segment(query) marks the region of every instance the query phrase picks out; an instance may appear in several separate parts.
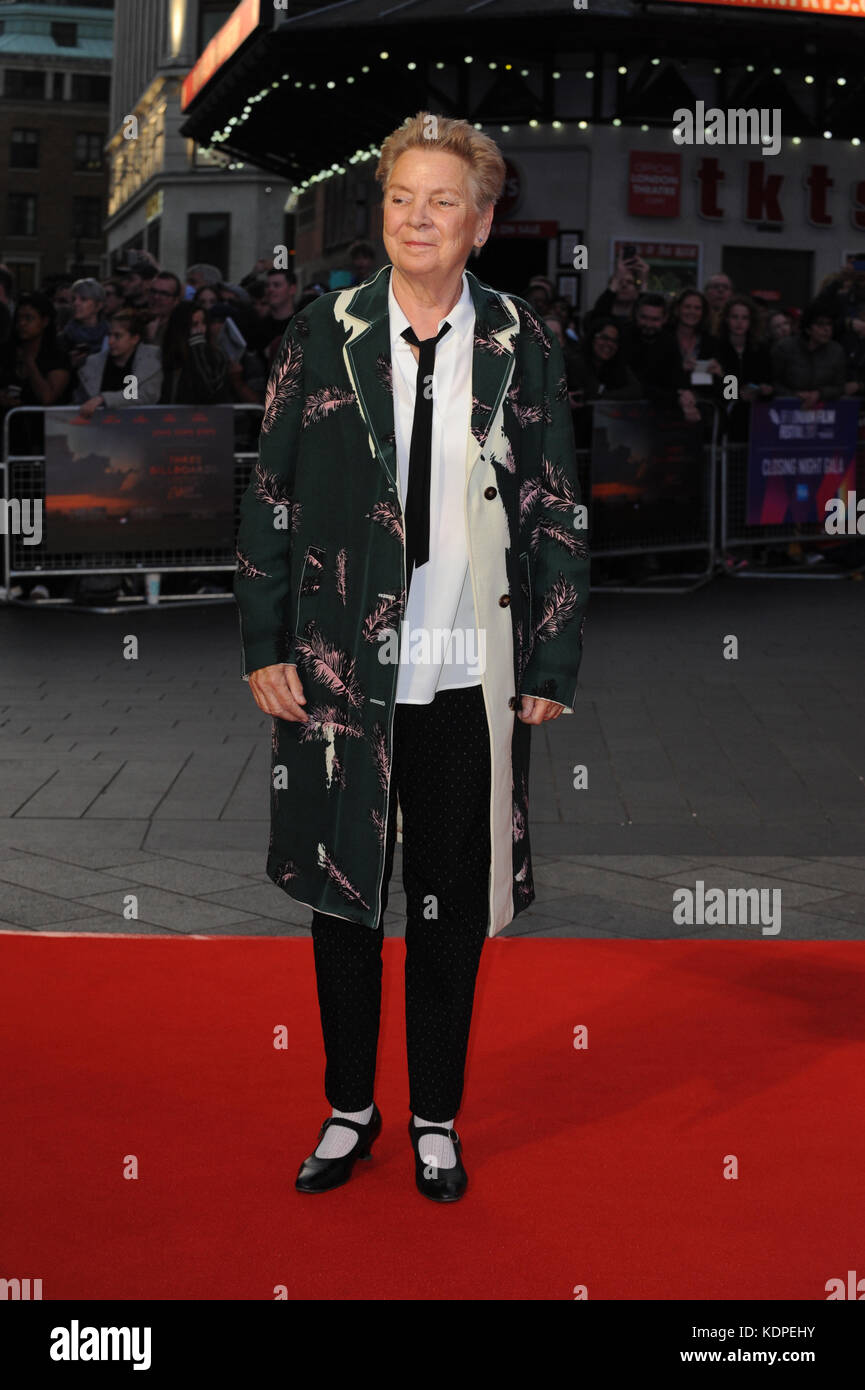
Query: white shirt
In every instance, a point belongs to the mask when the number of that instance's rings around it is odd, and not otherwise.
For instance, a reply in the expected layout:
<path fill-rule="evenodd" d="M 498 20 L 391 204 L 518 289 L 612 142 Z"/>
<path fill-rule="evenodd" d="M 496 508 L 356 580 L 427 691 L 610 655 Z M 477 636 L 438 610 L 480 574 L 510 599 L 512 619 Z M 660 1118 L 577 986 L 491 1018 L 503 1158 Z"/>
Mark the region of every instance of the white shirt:
<path fill-rule="evenodd" d="M 452 326 L 436 346 L 433 380 L 429 560 L 409 577 L 409 594 L 400 637 L 400 659 L 396 703 L 430 704 L 438 690 L 480 685 L 485 647 L 480 645 L 469 569 L 464 507 L 467 445 L 471 415 L 473 343 L 475 310 L 464 271 L 461 296 L 454 308 L 438 322 L 436 333 L 446 321 Z M 418 366 L 409 343 L 400 335 L 411 324 L 395 298 L 391 274 L 389 311 L 395 434 L 401 504 L 405 507 Z"/>

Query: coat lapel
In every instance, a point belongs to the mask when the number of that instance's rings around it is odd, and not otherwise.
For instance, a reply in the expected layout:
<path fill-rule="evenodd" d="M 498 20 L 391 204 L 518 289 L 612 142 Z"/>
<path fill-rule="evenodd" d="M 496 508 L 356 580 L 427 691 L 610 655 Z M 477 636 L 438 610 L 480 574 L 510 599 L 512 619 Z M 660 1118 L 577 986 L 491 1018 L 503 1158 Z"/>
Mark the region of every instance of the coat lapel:
<path fill-rule="evenodd" d="M 395 439 L 388 297 L 392 267 L 390 263 L 364 284 L 341 292 L 334 303 L 334 313 L 348 333 L 343 350 L 344 361 L 362 414 L 369 431 L 371 452 L 378 457 L 392 485 L 396 487 L 397 464 Z M 468 282 L 476 314 L 472 375 L 472 409 L 467 464 L 467 475 L 475 465 L 501 403 L 508 380 L 514 352 L 514 339 L 520 323 L 500 295 L 467 271 Z"/>

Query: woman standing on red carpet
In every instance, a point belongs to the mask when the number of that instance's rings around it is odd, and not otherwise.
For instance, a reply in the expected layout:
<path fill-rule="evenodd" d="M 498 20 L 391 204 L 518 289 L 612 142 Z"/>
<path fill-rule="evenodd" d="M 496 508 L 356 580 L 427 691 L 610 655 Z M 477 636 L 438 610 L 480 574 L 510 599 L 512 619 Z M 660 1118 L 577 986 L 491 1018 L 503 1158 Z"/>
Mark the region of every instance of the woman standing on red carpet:
<path fill-rule="evenodd" d="M 380 1011 L 383 929 L 400 805 L 406 902 L 406 1017 L 411 1139 L 418 1191 L 437 1202 L 459 1199 L 468 1182 L 454 1120 L 461 1101 L 476 976 L 484 939 L 499 932 L 534 899 L 528 829 L 530 726 L 573 712 L 588 586 L 588 556 L 562 350 L 525 300 L 493 290 L 465 269 L 468 256 L 485 243 L 504 182 L 505 162 L 493 141 L 466 122 L 420 112 L 385 139 L 376 173 L 384 194 L 383 237 L 390 263 L 359 286 L 322 295 L 289 321 L 269 379 L 257 466 L 242 501 L 235 592 L 241 615 L 244 673 L 259 708 L 274 718 L 269 875 L 288 895 L 313 908 L 311 927 L 326 1060 L 325 1093 L 333 1111 L 296 1177 L 299 1192 L 323 1192 L 345 1183 L 382 1128 L 373 1094 Z"/>

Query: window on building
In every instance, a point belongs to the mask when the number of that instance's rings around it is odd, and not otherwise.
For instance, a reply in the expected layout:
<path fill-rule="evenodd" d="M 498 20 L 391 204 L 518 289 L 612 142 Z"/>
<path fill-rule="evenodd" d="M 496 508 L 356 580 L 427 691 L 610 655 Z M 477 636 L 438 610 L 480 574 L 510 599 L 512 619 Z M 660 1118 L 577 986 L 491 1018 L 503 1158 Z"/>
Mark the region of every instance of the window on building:
<path fill-rule="evenodd" d="M 4 93 L 7 98 L 22 100 L 43 100 L 45 95 L 45 80 L 43 71 L 11 67 L 7 67 L 5 71 L 5 86 Z"/>
<path fill-rule="evenodd" d="M 77 132 L 75 139 L 75 171 L 88 171 L 93 172 L 100 171 L 103 166 L 103 137 L 97 132 Z"/>
<path fill-rule="evenodd" d="M 217 266 L 226 279 L 229 275 L 230 243 L 230 215 L 221 213 L 188 214 L 187 255 L 186 264 L 205 263 Z"/>
<path fill-rule="evenodd" d="M 20 261 L 12 257 L 6 257 L 5 263 L 11 274 L 18 294 L 35 290 L 38 284 L 38 278 L 37 274 L 38 266 L 36 261 Z"/>
<path fill-rule="evenodd" d="M 106 75 L 73 73 L 71 83 L 71 99 L 74 101 L 92 103 L 108 103 L 110 94 L 110 76 Z"/>
<path fill-rule="evenodd" d="M 13 128 L 11 135 L 9 164 L 11 168 L 22 169 L 37 169 L 39 165 L 39 131 L 34 129 Z"/>
<path fill-rule="evenodd" d="M 51 25 L 51 34 L 55 44 L 60 47 L 76 47 L 78 43 L 77 24 L 73 22 L 53 21 Z"/>
<path fill-rule="evenodd" d="M 102 202 L 100 198 L 96 197 L 77 196 L 72 198 L 72 235 L 76 238 L 95 240 L 100 239 L 102 234 Z"/>
<path fill-rule="evenodd" d="M 23 193 L 15 192 L 8 194 L 7 209 L 7 234 L 11 236 L 34 236 L 36 231 L 37 194 L 32 193 Z"/>

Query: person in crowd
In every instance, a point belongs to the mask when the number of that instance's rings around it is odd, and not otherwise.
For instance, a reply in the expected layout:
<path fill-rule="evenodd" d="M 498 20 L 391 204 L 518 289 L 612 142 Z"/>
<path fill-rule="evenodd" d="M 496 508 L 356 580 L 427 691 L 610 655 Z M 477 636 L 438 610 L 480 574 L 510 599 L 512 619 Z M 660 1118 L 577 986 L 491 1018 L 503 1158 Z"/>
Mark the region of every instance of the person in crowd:
<path fill-rule="evenodd" d="M 73 297 L 72 286 L 74 282 L 72 277 L 66 276 L 51 277 L 50 288 L 46 285 L 43 290 L 50 296 L 55 310 L 54 331 L 58 334 L 72 317 L 73 303 Z"/>
<path fill-rule="evenodd" d="M 150 308 L 150 298 L 149 291 L 152 282 L 158 273 L 158 269 L 149 253 L 142 251 L 131 251 L 115 271 L 114 277 L 120 281 L 124 307 L 136 309 L 147 314 Z"/>
<path fill-rule="evenodd" d="M 187 286 L 193 291 L 197 291 L 206 285 L 215 288 L 221 283 L 224 277 L 222 271 L 216 266 L 206 263 L 197 263 L 187 268 L 185 277 Z"/>
<path fill-rule="evenodd" d="M 574 324 L 575 312 L 568 299 L 562 296 L 557 296 L 552 302 L 548 314 L 558 318 L 561 322 L 566 343 L 569 342 L 575 346 L 579 340 L 579 335 Z"/>
<path fill-rule="evenodd" d="M 148 295 L 149 303 L 149 317 L 146 332 L 146 342 L 161 347 L 171 314 L 181 301 L 183 294 L 183 286 L 178 276 L 170 271 L 160 270 L 150 283 Z"/>
<path fill-rule="evenodd" d="M 710 310 L 705 296 L 696 288 L 686 288 L 679 293 L 671 306 L 669 327 L 659 337 L 657 352 L 653 354 L 646 370 L 645 379 L 650 399 L 660 406 L 673 408 L 678 403 L 686 420 L 695 423 L 702 418 L 698 401 L 714 400 L 722 403 L 722 371 L 718 356 L 721 346 L 709 330 Z M 711 377 L 711 384 L 693 379 L 695 375 Z M 705 420 L 710 423 L 708 411 Z"/>
<path fill-rule="evenodd" d="M 116 278 L 112 277 L 101 281 L 104 292 L 103 311 L 106 320 L 110 320 L 113 315 L 126 306 L 124 302 L 121 281 Z"/>
<path fill-rule="evenodd" d="M 767 327 L 768 339 L 770 350 L 772 345 L 791 335 L 793 331 L 793 321 L 787 312 L 778 310 L 769 316 Z"/>
<path fill-rule="evenodd" d="M 57 406 L 68 403 L 72 376 L 68 355 L 56 342 L 56 311 L 52 301 L 45 293 L 33 291 L 20 294 L 16 303 L 10 339 L 0 350 L 0 433 L 7 412 L 18 406 Z M 11 454 L 41 456 L 44 452 L 44 418 L 42 412 L 14 416 L 9 423 L 9 448 Z M 16 595 L 34 600 L 52 597 L 47 584 L 30 582 L 13 586 Z"/>
<path fill-rule="evenodd" d="M 620 349 L 620 325 L 612 316 L 593 318 L 582 347 L 577 348 L 570 363 L 566 357 L 566 374 L 569 396 L 574 414 L 573 419 L 577 448 L 586 448 L 591 444 L 592 422 L 591 402 L 600 399 L 637 400 L 642 396 L 641 384 L 622 356 Z"/>
<path fill-rule="evenodd" d="M 0 264 L 0 348 L 11 338 L 14 307 L 14 279 L 7 266 Z"/>
<path fill-rule="evenodd" d="M 759 340 L 757 329 L 757 317 L 754 306 L 748 297 L 734 294 L 727 301 L 721 313 L 718 356 L 724 377 L 731 376 L 736 379 L 738 398 L 734 400 L 724 400 L 722 407 L 726 414 L 727 438 L 733 443 L 746 443 L 749 436 L 751 401 L 773 395 L 771 358 L 768 346 Z"/>
<path fill-rule="evenodd" d="M 525 298 L 532 306 L 539 317 L 543 317 L 548 313 L 555 294 L 555 287 L 550 279 L 542 275 L 534 275 L 530 280 L 526 291 Z"/>
<path fill-rule="evenodd" d="M 207 339 L 212 348 L 224 354 L 228 360 L 228 382 L 231 394 L 230 399 L 251 404 L 264 404 L 267 376 L 267 365 L 260 351 L 252 350 L 233 318 L 232 305 L 220 301 L 211 310 L 205 310 Z"/>
<path fill-rule="evenodd" d="M 840 335 L 849 325 L 851 319 L 856 316 L 859 304 L 865 295 L 865 273 L 857 271 L 849 262 L 840 271 L 823 278 L 812 303 L 820 314 L 828 315 L 836 326 L 836 335 Z"/>
<path fill-rule="evenodd" d="M 376 252 L 372 243 L 364 239 L 359 239 L 352 243 L 349 249 L 349 258 L 352 275 L 351 285 L 356 286 L 361 284 L 373 274 L 376 262 Z"/>
<path fill-rule="evenodd" d="M 210 312 L 221 302 L 218 290 L 216 284 L 204 284 L 198 288 L 192 298 L 191 302 L 197 307 L 203 308 L 206 312 Z"/>
<path fill-rule="evenodd" d="M 147 317 L 141 310 L 124 309 L 117 312 L 109 322 L 107 351 L 89 355 L 79 370 L 73 399 L 80 405 L 80 415 L 88 419 L 100 408 L 153 405 L 159 403 L 162 384 L 161 354 L 158 346 L 146 342 Z M 135 394 L 130 394 L 131 378 L 135 378 Z"/>
<path fill-rule="evenodd" d="M 709 278 L 704 288 L 704 293 L 709 309 L 709 316 L 708 329 L 716 337 L 720 328 L 721 318 L 724 307 L 733 293 L 733 285 L 729 276 L 723 273 L 717 273 Z"/>
<path fill-rule="evenodd" d="M 257 325 L 269 315 L 269 304 L 267 299 L 266 284 L 259 282 L 250 283 L 247 287 L 251 305 Z"/>
<path fill-rule="evenodd" d="M 270 269 L 267 278 L 267 289 L 268 315 L 262 321 L 259 331 L 259 337 L 254 345 L 264 350 L 268 364 L 272 363 L 273 358 L 280 345 L 286 328 L 295 312 L 295 301 L 298 292 L 297 277 L 293 271 L 287 270 Z"/>
<path fill-rule="evenodd" d="M 667 321 L 667 305 L 663 295 L 653 292 L 643 292 L 635 303 L 633 322 L 619 323 L 621 357 L 639 381 L 642 393 L 646 395 L 646 379 L 650 365 L 657 350 L 659 340 Z"/>
<path fill-rule="evenodd" d="M 73 304 L 72 317 L 58 336 L 58 344 L 68 352 L 72 369 L 77 373 L 89 354 L 103 351 L 108 333 L 108 322 L 104 313 L 104 289 L 99 281 L 88 277 L 73 282 Z"/>
<path fill-rule="evenodd" d="M 835 320 L 816 299 L 802 315 L 802 334 L 784 338 L 773 346 L 771 358 L 773 380 L 776 393 L 781 396 L 798 396 L 803 408 L 814 409 L 821 400 L 835 400 L 844 394 L 847 375 L 847 361 L 844 349 L 834 338 Z"/>
<path fill-rule="evenodd" d="M 636 303 L 642 286 L 647 284 L 650 271 L 647 263 L 639 257 L 634 256 L 627 260 L 623 257 L 619 258 L 615 272 L 610 278 L 608 284 L 584 319 L 584 334 L 589 332 L 593 320 L 603 317 L 612 317 L 621 325 L 632 322 Z"/>
<path fill-rule="evenodd" d="M 208 315 L 206 310 L 188 301 L 183 301 L 174 310 L 169 320 L 162 346 L 163 383 L 160 401 L 164 404 L 180 404 L 201 405 L 225 403 L 232 401 L 229 358 L 222 350 L 213 346 L 208 339 Z"/>

